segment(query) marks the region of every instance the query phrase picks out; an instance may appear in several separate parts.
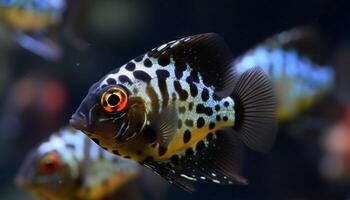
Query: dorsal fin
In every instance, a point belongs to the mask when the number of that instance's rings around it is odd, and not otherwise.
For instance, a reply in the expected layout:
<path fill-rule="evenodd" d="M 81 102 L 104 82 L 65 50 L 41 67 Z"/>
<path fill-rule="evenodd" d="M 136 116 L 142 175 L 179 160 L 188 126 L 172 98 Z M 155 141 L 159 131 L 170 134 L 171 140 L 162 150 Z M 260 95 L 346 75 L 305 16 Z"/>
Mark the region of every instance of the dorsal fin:
<path fill-rule="evenodd" d="M 311 26 L 300 26 L 280 33 L 273 36 L 265 40 L 265 41 L 262 45 L 266 46 L 269 49 L 275 49 L 280 48 L 284 50 L 293 50 L 297 52 L 301 56 L 310 58 L 314 62 L 318 64 L 325 64 L 326 60 L 324 55 L 325 51 L 324 45 L 324 41 L 319 31 Z"/>
<path fill-rule="evenodd" d="M 221 96 L 228 96 L 232 91 L 233 86 L 234 72 L 231 68 L 231 64 L 233 60 L 232 52 L 223 39 L 218 35 L 214 33 L 207 33 L 188 37 L 170 42 L 152 50 L 153 51 L 148 52 L 148 56 L 152 57 L 157 59 L 160 65 L 165 66 L 173 61 L 177 70 L 185 71 L 188 65 L 193 71 L 196 76 L 199 73 L 202 77 L 205 84 L 215 87 L 217 93 Z"/>

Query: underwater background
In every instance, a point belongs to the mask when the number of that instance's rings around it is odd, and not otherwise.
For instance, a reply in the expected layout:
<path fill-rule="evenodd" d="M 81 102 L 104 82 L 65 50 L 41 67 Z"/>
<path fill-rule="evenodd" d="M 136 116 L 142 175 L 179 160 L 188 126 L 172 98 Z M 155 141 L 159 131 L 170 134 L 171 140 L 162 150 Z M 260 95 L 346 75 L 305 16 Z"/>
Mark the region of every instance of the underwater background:
<path fill-rule="evenodd" d="M 342 157 L 346 160 L 350 158 L 350 129 L 348 124 L 344 138 L 332 138 L 332 128 L 339 123 L 350 123 L 350 38 L 350 5 L 347 1 L 313 0 L 306 1 L 298 0 L 281 1 L 273 0 L 225 0 L 220 1 L 206 0 L 179 0 L 175 1 L 163 0 L 87 0 L 79 2 L 78 10 L 73 17 L 74 29 L 79 37 L 88 44 L 88 49 L 78 50 L 63 43 L 64 52 L 62 58 L 55 61 L 46 60 L 18 46 L 11 36 L 11 31 L 4 26 L 0 27 L 0 199 L 8 200 L 17 199 L 36 199 L 28 193 L 15 187 L 14 178 L 27 152 L 55 131 L 68 124 L 70 117 L 85 95 L 89 87 L 108 72 L 124 64 L 129 60 L 165 42 L 191 35 L 215 31 L 225 39 L 235 56 L 239 56 L 272 35 L 302 25 L 309 25 L 318 29 L 325 39 L 324 58 L 336 70 L 336 87 L 330 94 L 290 122 L 280 125 L 276 141 L 272 151 L 266 154 L 256 153 L 246 148 L 242 175 L 249 180 L 249 185 L 243 186 L 200 185 L 194 193 L 186 193 L 171 185 L 166 193 L 165 199 L 212 199 L 350 199 L 350 162 L 339 167 L 338 159 L 325 159 L 330 154 Z M 329 150 L 329 140 L 337 151 Z M 339 147 L 341 142 L 345 143 L 345 150 Z"/>

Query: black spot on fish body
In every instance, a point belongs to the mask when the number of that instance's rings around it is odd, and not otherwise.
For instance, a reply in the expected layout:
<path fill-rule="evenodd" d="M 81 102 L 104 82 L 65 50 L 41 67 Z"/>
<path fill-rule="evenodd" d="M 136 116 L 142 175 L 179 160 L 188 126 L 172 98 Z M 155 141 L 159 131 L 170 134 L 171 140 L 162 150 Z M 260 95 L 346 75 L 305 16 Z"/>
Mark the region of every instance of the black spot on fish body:
<path fill-rule="evenodd" d="M 168 103 L 169 97 L 167 86 L 166 79 L 164 78 L 158 78 L 158 84 L 159 90 L 161 94 L 161 97 L 163 101 L 162 107 L 164 108 L 167 107 Z M 159 71 L 158 69 L 157 71 Z"/>
<path fill-rule="evenodd" d="M 184 133 L 183 137 L 183 141 L 185 144 L 189 142 L 191 139 L 191 132 L 188 130 L 187 129 Z"/>
<path fill-rule="evenodd" d="M 209 98 L 209 92 L 207 88 L 204 88 L 202 92 L 201 97 L 204 102 L 208 100 Z"/>
<path fill-rule="evenodd" d="M 188 157 L 190 157 L 194 155 L 194 152 L 192 148 L 188 148 L 185 152 L 185 155 Z"/>
<path fill-rule="evenodd" d="M 186 70 L 186 66 L 187 66 L 185 62 L 180 60 L 175 60 L 175 67 L 180 70 L 182 71 Z"/>
<path fill-rule="evenodd" d="M 179 81 L 174 81 L 174 87 L 179 96 L 179 99 L 182 101 L 186 101 L 187 97 L 188 99 L 188 94 L 186 90 L 183 90 Z"/>
<path fill-rule="evenodd" d="M 214 134 L 211 132 L 209 133 L 208 134 L 206 137 L 208 141 L 212 141 L 214 138 Z"/>
<path fill-rule="evenodd" d="M 133 74 L 135 78 L 145 82 L 150 82 L 151 78 L 152 79 L 150 75 L 147 73 L 143 71 L 139 70 L 140 71 L 134 71 Z"/>
<path fill-rule="evenodd" d="M 190 92 L 192 97 L 196 97 L 198 94 L 198 90 L 197 86 L 193 83 L 188 84 L 190 85 Z"/>
<path fill-rule="evenodd" d="M 131 156 L 123 156 L 123 158 L 127 159 L 131 159 Z"/>
<path fill-rule="evenodd" d="M 121 155 L 118 150 L 113 150 L 112 153 L 119 156 Z"/>
<path fill-rule="evenodd" d="M 188 110 L 191 111 L 192 111 L 194 104 L 195 103 L 191 102 L 190 101 Z"/>
<path fill-rule="evenodd" d="M 150 60 L 151 59 L 146 58 L 144 61 L 144 66 L 149 68 L 152 67 L 153 64 L 152 63 Z"/>
<path fill-rule="evenodd" d="M 215 108 L 215 109 L 217 112 L 220 111 L 220 105 L 216 105 Z"/>
<path fill-rule="evenodd" d="M 121 83 L 127 83 L 132 84 L 132 82 L 128 77 L 124 75 L 120 75 L 118 78 Z"/>
<path fill-rule="evenodd" d="M 213 122 L 212 121 L 209 125 L 209 129 L 211 130 L 215 128 L 215 123 Z"/>
<path fill-rule="evenodd" d="M 170 57 L 169 56 L 165 54 L 166 55 L 161 55 L 158 59 L 158 64 L 164 67 L 170 64 Z"/>
<path fill-rule="evenodd" d="M 225 107 L 228 107 L 229 106 L 229 102 L 225 101 L 224 104 Z"/>
<path fill-rule="evenodd" d="M 205 143 L 203 141 L 199 141 L 196 146 L 196 150 L 198 151 L 202 151 L 205 147 Z"/>
<path fill-rule="evenodd" d="M 164 79 L 169 77 L 170 75 L 170 73 L 166 70 L 160 70 L 162 69 L 156 71 L 156 73 L 157 77 L 160 78 L 164 78 Z"/>
<path fill-rule="evenodd" d="M 221 116 L 219 115 L 217 115 L 216 118 L 217 121 L 221 121 Z"/>
<path fill-rule="evenodd" d="M 108 78 L 107 81 L 108 84 L 111 85 L 115 85 L 117 83 L 115 79 L 111 78 Z"/>
<path fill-rule="evenodd" d="M 198 73 L 194 71 L 191 71 L 190 76 L 187 77 L 186 81 L 189 83 L 193 83 L 194 82 L 199 83 L 199 80 Z"/>
<path fill-rule="evenodd" d="M 223 121 L 228 121 L 228 117 L 226 116 L 224 116 L 223 119 Z"/>
<path fill-rule="evenodd" d="M 181 78 L 183 75 L 183 71 L 175 67 L 175 76 L 177 79 L 181 79 Z"/>
<path fill-rule="evenodd" d="M 167 148 L 165 147 L 159 146 L 158 153 L 159 156 L 163 156 L 167 151 Z"/>
<path fill-rule="evenodd" d="M 131 71 L 135 70 L 136 66 L 133 62 L 131 62 L 127 63 L 127 65 L 125 67 L 126 70 Z"/>
<path fill-rule="evenodd" d="M 199 114 L 205 114 L 209 116 L 213 114 L 213 112 L 211 108 L 212 107 L 206 107 L 202 104 L 198 104 L 196 108 L 196 112 Z"/>
<path fill-rule="evenodd" d="M 171 163 L 176 166 L 179 164 L 179 157 L 177 155 L 173 155 L 170 159 Z"/>
<path fill-rule="evenodd" d="M 133 60 L 137 62 L 143 61 L 142 60 L 144 56 L 145 55 L 142 55 L 138 56 L 138 57 Z"/>
<path fill-rule="evenodd" d="M 186 112 L 186 108 L 184 106 L 180 106 L 182 107 L 179 107 L 179 113 L 183 114 L 184 113 Z"/>
<path fill-rule="evenodd" d="M 189 127 L 193 127 L 194 123 L 193 120 L 191 120 L 187 119 L 185 122 L 185 124 Z"/>
<path fill-rule="evenodd" d="M 146 128 L 145 129 L 143 133 L 144 138 L 149 142 L 152 143 L 156 141 L 157 139 L 157 135 L 156 133 L 152 128 L 148 127 Z"/>
<path fill-rule="evenodd" d="M 197 128 L 201 128 L 205 125 L 205 121 L 203 117 L 199 117 L 197 121 Z"/>

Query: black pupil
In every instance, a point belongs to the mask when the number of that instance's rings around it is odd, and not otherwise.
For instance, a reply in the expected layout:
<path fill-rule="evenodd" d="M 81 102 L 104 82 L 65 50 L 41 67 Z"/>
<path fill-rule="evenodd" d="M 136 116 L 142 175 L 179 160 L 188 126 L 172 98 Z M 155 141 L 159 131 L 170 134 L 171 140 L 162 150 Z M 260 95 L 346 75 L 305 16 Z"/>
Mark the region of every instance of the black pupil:
<path fill-rule="evenodd" d="M 114 106 L 118 105 L 119 101 L 120 103 L 120 97 L 119 99 L 118 95 L 112 94 L 112 96 L 111 94 L 107 100 L 108 104 L 112 106 Z"/>
<path fill-rule="evenodd" d="M 46 165 L 48 168 L 52 168 L 54 165 L 51 161 L 47 161 L 46 164 Z"/>

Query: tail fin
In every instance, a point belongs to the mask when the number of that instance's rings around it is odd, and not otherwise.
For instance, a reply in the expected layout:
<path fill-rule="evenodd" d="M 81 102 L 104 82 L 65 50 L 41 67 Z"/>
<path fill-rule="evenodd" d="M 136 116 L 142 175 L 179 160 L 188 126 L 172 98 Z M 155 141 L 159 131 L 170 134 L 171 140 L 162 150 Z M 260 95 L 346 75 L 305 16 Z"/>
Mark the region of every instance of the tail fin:
<path fill-rule="evenodd" d="M 235 115 L 236 121 L 234 127 L 245 144 L 252 149 L 257 151 L 264 152 L 270 150 L 275 139 L 277 124 L 275 109 L 275 100 L 272 87 L 268 76 L 259 68 L 252 68 L 240 75 L 238 79 L 231 97 L 235 100 Z"/>

